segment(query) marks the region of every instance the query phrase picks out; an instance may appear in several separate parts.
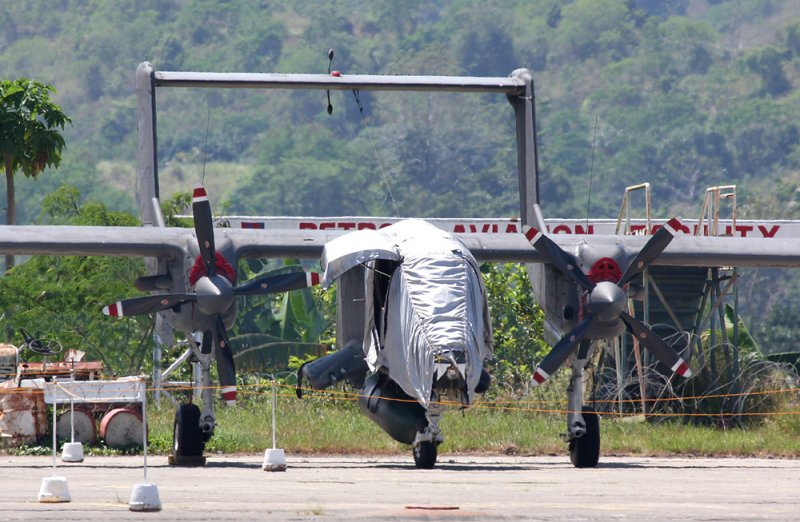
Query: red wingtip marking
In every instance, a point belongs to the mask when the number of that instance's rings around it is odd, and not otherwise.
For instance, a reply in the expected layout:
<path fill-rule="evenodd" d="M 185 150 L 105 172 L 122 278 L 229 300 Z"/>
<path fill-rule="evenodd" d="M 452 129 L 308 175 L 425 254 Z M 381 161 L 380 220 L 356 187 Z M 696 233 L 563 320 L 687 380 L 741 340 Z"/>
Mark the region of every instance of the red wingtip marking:
<path fill-rule="evenodd" d="M 121 310 L 121 307 L 118 307 L 118 303 L 114 303 L 114 304 L 109 305 L 104 308 L 104 312 L 109 316 L 116 317 L 122 315 L 120 314 Z"/>
<path fill-rule="evenodd" d="M 320 277 L 318 273 L 314 272 L 313 271 L 310 275 L 311 286 L 319 285 L 320 281 Z"/>

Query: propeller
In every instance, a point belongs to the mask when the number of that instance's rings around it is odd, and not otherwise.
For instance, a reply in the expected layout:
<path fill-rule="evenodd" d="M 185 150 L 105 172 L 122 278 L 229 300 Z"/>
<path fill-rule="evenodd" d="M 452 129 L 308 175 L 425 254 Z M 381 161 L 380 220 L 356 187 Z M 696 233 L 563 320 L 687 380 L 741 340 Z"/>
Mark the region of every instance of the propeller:
<path fill-rule="evenodd" d="M 217 348 L 215 355 L 223 398 L 230 403 L 235 400 L 236 392 L 235 366 L 224 319 L 235 312 L 235 297 L 241 295 L 262 295 L 306 288 L 320 283 L 320 277 L 317 273 L 301 271 L 265 275 L 234 288 L 235 271 L 221 253 L 216 252 L 211 209 L 205 189 L 201 186 L 194 189 L 192 208 L 195 232 L 200 254 L 190 274 L 190 280 L 193 286 L 192 292 L 154 295 L 126 299 L 104 307 L 102 311 L 105 315 L 119 317 L 148 314 L 179 307 L 190 302 L 193 306 L 192 319 L 201 323 L 197 329 L 204 333 L 200 348 L 202 353 L 210 354 L 213 348 Z M 202 314 L 194 314 L 195 309 Z"/>
<path fill-rule="evenodd" d="M 619 321 L 658 359 L 675 373 L 687 378 L 693 374 L 686 362 L 648 326 L 631 316 L 625 311 L 627 297 L 624 288 L 628 283 L 644 271 L 647 266 L 660 255 L 672 240 L 681 226 L 680 220 L 673 218 L 657 231 L 637 254 L 616 282 L 602 281 L 595 283 L 581 270 L 573 256 L 559 247 L 556 243 L 542 232 L 533 227 L 523 226 L 523 232 L 526 238 L 546 259 L 550 263 L 586 291 L 585 318 L 559 341 L 541 362 L 534 373 L 532 385 L 536 386 L 542 383 L 568 359 L 588 333 L 594 322 L 613 323 Z"/>

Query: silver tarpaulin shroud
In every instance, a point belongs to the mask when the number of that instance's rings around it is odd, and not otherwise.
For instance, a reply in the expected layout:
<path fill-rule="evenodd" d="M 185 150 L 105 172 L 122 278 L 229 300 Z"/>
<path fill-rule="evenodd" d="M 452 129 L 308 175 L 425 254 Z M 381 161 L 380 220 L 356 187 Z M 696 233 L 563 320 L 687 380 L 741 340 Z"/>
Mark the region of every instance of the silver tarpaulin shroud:
<path fill-rule="evenodd" d="M 449 352 L 455 357 L 463 353 L 466 364 L 465 377 L 470 405 L 481 374 L 483 360 L 492 356 L 492 335 L 486 294 L 476 261 L 464 244 L 448 233 L 422 220 L 408 219 L 371 233 L 383 235 L 388 241 L 382 241 L 381 249 L 391 255 L 364 256 L 366 270 L 364 295 L 373 296 L 374 277 L 370 274 L 376 258 L 400 262 L 392 274 L 382 312 L 384 329 L 380 334 L 376 330 L 373 299 L 367 298 L 364 305 L 367 309 L 364 342 L 365 355 L 372 370 L 383 368 L 404 391 L 427 408 L 431 401 L 436 358 Z M 348 243 L 347 248 L 335 244 L 339 239 L 333 240 L 323 256 L 323 264 L 326 272 L 344 258 L 355 259 L 358 252 L 375 253 L 374 245 L 354 241 L 360 234 L 342 236 Z"/>

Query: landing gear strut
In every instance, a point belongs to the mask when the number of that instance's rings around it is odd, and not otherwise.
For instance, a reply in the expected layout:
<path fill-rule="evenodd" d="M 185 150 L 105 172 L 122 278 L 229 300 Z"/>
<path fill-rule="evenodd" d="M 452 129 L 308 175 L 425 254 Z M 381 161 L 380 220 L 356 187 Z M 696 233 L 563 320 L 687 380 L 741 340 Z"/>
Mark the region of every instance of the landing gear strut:
<path fill-rule="evenodd" d="M 436 462 L 438 445 L 442 443 L 444 439 L 438 425 L 442 412 L 432 405 L 430 409 L 426 411 L 426 417 L 427 425 L 423 426 L 418 426 L 418 431 L 412 445 L 412 451 L 416 467 L 420 469 L 430 469 L 434 468 Z"/>
<path fill-rule="evenodd" d="M 169 464 L 175 466 L 204 466 L 207 459 L 203 456 L 205 445 L 214 433 L 215 423 L 213 408 L 213 391 L 211 385 L 210 367 L 213 358 L 211 353 L 202 353 L 201 343 L 191 338 L 190 347 L 192 352 L 190 360 L 198 362 L 200 367 L 202 388 L 201 395 L 203 406 L 202 412 L 196 404 L 190 403 L 180 405 L 176 412 L 173 427 L 173 447 L 168 459 Z"/>

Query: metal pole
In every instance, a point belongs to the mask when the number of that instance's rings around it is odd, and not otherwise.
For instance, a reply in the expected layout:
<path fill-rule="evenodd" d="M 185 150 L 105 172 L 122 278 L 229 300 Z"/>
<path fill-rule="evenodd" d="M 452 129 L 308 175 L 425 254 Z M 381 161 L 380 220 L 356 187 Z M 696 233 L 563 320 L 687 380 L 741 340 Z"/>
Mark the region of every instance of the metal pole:
<path fill-rule="evenodd" d="M 272 449 L 276 449 L 276 397 L 275 380 L 273 376 L 271 383 L 272 391 Z"/>
<path fill-rule="evenodd" d="M 623 370 L 624 366 L 623 361 L 622 344 L 620 341 L 621 337 L 617 336 L 612 339 L 612 343 L 615 360 L 615 369 L 617 376 L 617 394 L 619 414 L 622 415 L 624 412 L 624 384 L 625 378 Z"/>
<path fill-rule="evenodd" d="M 75 443 L 74 437 L 75 433 L 74 426 L 74 405 L 73 394 L 70 394 L 70 413 L 71 435 L 71 443 Z M 72 384 L 75 382 L 74 377 L 74 358 L 72 361 L 72 367 L 70 371 L 71 379 Z"/>
<path fill-rule="evenodd" d="M 52 453 L 53 461 L 53 476 L 56 476 L 56 451 L 57 453 L 56 444 L 57 444 L 56 437 L 56 407 L 57 403 L 56 396 L 56 392 L 55 388 L 58 384 L 54 383 L 52 384 L 53 390 L 53 401 L 52 410 L 53 414 L 52 437 L 53 449 Z"/>
<path fill-rule="evenodd" d="M 734 267 L 733 272 L 733 279 L 734 283 L 733 290 L 733 298 L 734 302 L 733 311 L 733 342 L 732 344 L 734 352 L 733 360 L 735 385 L 734 392 L 739 393 L 740 364 L 739 325 L 738 327 L 739 314 L 738 310 L 739 306 L 739 298 L 737 281 L 739 276 L 738 273 L 738 269 Z"/>
<path fill-rule="evenodd" d="M 162 373 L 160 368 L 162 356 L 160 341 L 155 334 L 154 336 L 153 359 L 153 380 L 155 395 L 155 400 L 157 403 L 160 399 L 160 393 L 162 385 Z"/>
<path fill-rule="evenodd" d="M 142 390 L 143 395 L 142 398 L 142 407 L 143 429 L 143 464 L 144 484 L 148 484 L 147 479 L 147 412 L 146 405 L 147 401 L 146 396 L 146 387 L 144 381 L 140 381 L 141 386 L 145 389 Z"/>

